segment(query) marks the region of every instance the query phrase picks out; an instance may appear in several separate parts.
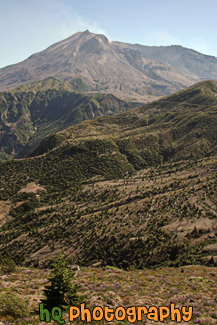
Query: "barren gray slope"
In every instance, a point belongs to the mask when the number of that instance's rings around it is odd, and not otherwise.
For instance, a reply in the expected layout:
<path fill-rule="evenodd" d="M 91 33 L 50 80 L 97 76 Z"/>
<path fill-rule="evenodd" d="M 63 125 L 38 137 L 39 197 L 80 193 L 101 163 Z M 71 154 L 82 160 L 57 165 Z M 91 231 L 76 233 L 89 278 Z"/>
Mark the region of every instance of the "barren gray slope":
<path fill-rule="evenodd" d="M 64 80 L 80 77 L 89 87 L 89 91 L 94 91 L 112 93 L 123 98 L 129 97 L 133 97 L 147 100 L 149 95 L 149 97 L 166 95 L 186 87 L 200 80 L 197 75 L 186 75 L 167 62 L 152 59 L 145 57 L 141 50 L 136 48 L 125 48 L 121 49 L 115 42 L 111 42 L 103 35 L 97 35 L 87 31 L 77 33 L 66 39 L 51 46 L 45 50 L 31 56 L 23 62 L 0 69 L 0 90 L 10 89 L 26 83 L 43 79 L 52 76 Z"/>

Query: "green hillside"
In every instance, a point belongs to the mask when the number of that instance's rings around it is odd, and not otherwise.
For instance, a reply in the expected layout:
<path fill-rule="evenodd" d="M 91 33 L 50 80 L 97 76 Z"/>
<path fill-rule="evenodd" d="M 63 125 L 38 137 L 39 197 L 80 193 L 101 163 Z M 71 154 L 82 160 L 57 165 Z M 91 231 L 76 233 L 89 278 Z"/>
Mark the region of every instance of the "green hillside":
<path fill-rule="evenodd" d="M 107 117 L 103 117 L 82 123 L 76 127 L 70 128 L 53 137 L 62 137 L 62 146 L 72 146 L 79 144 L 83 144 L 85 140 L 95 143 L 95 139 L 103 141 L 112 141 L 117 147 L 118 152 L 124 155 L 135 170 L 151 166 L 156 166 L 160 163 L 171 160 L 175 161 L 180 159 L 201 158 L 216 154 L 217 136 L 217 82 L 211 81 L 205 81 L 175 94 L 131 110 L 123 114 Z M 43 154 L 44 141 L 36 150 Z"/>
<path fill-rule="evenodd" d="M 78 79 L 67 82 L 60 81 L 55 78 L 47 78 L 47 79 L 22 86 L 10 91 L 0 93 L 0 128 L 1 132 L 0 139 L 0 144 L 1 148 L 0 159 L 7 159 L 13 157 L 23 157 L 35 149 L 43 138 L 66 128 L 70 126 L 101 115 L 110 115 L 116 113 L 123 112 L 136 105 L 134 104 L 129 104 L 112 95 L 95 94 L 91 95 L 86 95 L 82 93 L 85 89 L 85 85 L 82 81 Z"/>
<path fill-rule="evenodd" d="M 58 251 L 64 250 L 74 262 L 86 265 L 99 261 L 108 264 L 126 268 L 130 266 L 141 267 L 160 265 L 176 265 L 213 263 L 217 260 L 216 211 L 217 197 L 216 193 L 217 153 L 217 82 L 207 81 L 157 101 L 114 116 L 102 117 L 80 123 L 43 140 L 29 158 L 5 162 L 0 165 L 1 211 L 0 249 L 6 256 L 12 253 L 18 263 L 48 265 Z"/>

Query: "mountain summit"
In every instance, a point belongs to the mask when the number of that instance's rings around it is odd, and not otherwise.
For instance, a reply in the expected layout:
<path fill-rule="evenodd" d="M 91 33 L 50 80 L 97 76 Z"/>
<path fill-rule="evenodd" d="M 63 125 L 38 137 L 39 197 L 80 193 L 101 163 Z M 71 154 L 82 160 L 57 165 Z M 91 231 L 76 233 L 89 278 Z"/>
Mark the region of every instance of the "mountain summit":
<path fill-rule="evenodd" d="M 86 30 L 87 31 L 77 33 L 49 47 L 45 50 L 31 56 L 23 62 L 0 69 L 0 90 L 4 90 L 11 89 L 26 83 L 41 80 L 51 76 L 63 80 L 67 80 L 79 78 L 86 84 L 90 92 L 101 92 L 112 93 L 122 98 L 136 98 L 140 100 L 147 101 L 159 96 L 167 95 L 184 88 L 204 79 L 213 79 L 217 80 L 217 58 L 206 56 L 194 51 L 180 47 L 150 47 L 117 42 L 110 42 L 104 35 L 98 34 L 94 34 Z"/>

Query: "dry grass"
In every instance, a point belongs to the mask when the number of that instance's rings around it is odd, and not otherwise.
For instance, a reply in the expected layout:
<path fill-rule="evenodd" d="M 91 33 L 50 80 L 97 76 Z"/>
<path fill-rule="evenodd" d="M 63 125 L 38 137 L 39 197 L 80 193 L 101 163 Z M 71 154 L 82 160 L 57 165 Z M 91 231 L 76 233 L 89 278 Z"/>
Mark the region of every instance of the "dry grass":
<path fill-rule="evenodd" d="M 11 208 L 11 203 L 8 199 L 7 201 L 0 201 L 0 227 L 4 225 L 3 224 L 10 220 L 10 217 L 9 212 Z"/>
<path fill-rule="evenodd" d="M 132 305 L 139 306 L 168 306 L 173 302 L 178 309 L 184 306 L 193 306 L 193 317 L 189 324 L 216 324 L 217 310 L 217 268 L 211 268 L 199 266 L 187 266 L 180 268 L 170 268 L 135 270 L 126 271 L 114 268 L 97 268 L 89 267 L 82 268 L 73 279 L 73 283 L 80 285 L 79 293 L 86 296 L 86 305 L 89 309 L 95 306 L 109 306 L 113 308 L 119 306 L 127 307 Z M 16 273 L 8 275 L 2 275 L 0 278 L 0 288 L 1 294 L 7 291 L 8 288 L 13 288 L 21 297 L 28 298 L 31 315 L 28 319 L 19 322 L 19 324 L 44 324 L 39 321 L 38 306 L 42 297 L 42 290 L 47 281 L 49 270 L 30 269 L 22 268 Z M 145 324 L 159 324 L 146 320 Z M 166 324 L 171 324 L 175 323 L 168 320 Z M 65 320 L 67 321 L 69 315 L 65 314 Z M 125 324 L 128 322 L 117 322 L 117 324 Z M 77 324 L 84 324 L 80 320 Z M 16 323 L 11 320 L 10 324 Z M 4 317 L 0 318 L 4 322 Z"/>
<path fill-rule="evenodd" d="M 40 191 L 46 191 L 45 188 L 42 187 L 37 185 L 35 182 L 30 182 L 32 183 L 29 183 L 23 188 L 18 192 L 21 193 L 36 193 Z"/>

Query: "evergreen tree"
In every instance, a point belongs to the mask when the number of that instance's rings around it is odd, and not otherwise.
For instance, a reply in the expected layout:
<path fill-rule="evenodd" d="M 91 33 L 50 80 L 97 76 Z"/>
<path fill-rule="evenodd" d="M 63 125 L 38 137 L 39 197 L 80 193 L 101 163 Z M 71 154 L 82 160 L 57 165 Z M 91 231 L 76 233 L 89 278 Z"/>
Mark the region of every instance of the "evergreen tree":
<path fill-rule="evenodd" d="M 45 297 L 42 301 L 44 307 L 50 310 L 54 307 L 59 307 L 65 309 L 69 306 L 74 306 L 79 304 L 82 300 L 82 296 L 79 296 L 77 293 L 78 286 L 72 285 L 71 281 L 73 276 L 74 276 L 74 272 L 67 267 L 68 263 L 64 254 L 54 263 L 54 269 L 52 270 L 48 279 L 50 283 L 46 286 L 43 292 Z"/>

